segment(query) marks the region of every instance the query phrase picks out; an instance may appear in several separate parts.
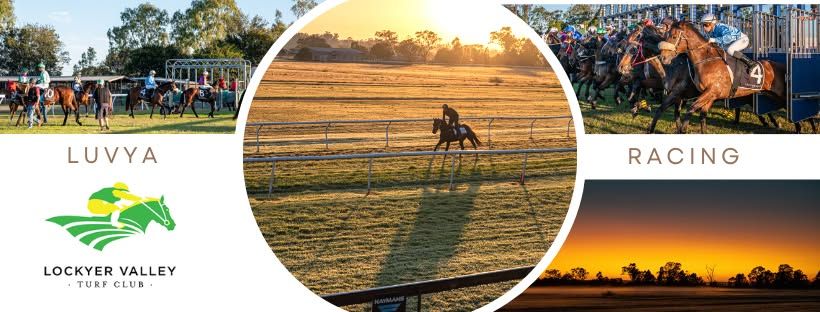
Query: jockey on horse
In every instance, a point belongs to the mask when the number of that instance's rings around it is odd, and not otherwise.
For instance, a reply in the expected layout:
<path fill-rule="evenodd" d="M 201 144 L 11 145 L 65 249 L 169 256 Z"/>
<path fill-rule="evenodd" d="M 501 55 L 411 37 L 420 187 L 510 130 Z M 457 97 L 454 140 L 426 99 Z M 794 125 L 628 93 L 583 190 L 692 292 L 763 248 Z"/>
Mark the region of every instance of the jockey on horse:
<path fill-rule="evenodd" d="M 458 113 L 452 108 L 448 107 L 447 103 L 442 105 L 443 111 L 442 120 L 447 121 L 447 123 L 454 131 L 456 136 L 460 136 L 460 126 L 458 121 L 459 117 Z"/>
<path fill-rule="evenodd" d="M 707 14 L 702 17 L 703 28 L 707 35 L 710 43 L 717 43 L 720 47 L 725 49 L 727 53 L 741 61 L 748 66 L 746 71 L 751 72 L 753 68 L 757 66 L 757 64 L 740 51 L 749 46 L 749 38 L 735 27 L 719 22 L 714 14 Z"/>
<path fill-rule="evenodd" d="M 155 77 L 156 73 L 154 70 L 150 70 L 148 75 L 145 80 L 145 85 L 143 95 L 145 99 L 150 99 L 153 97 L 155 89 L 157 88 L 157 84 L 155 80 Z"/>

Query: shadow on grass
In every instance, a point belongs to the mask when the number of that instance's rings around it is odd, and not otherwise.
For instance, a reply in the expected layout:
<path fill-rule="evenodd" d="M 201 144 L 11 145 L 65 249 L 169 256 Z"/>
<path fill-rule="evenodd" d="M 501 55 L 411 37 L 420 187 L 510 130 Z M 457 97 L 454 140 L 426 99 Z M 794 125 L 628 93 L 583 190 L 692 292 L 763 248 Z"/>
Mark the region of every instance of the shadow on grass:
<path fill-rule="evenodd" d="M 177 132 L 184 131 L 208 133 L 231 133 L 235 130 L 235 126 L 220 126 L 208 125 L 219 121 L 221 119 L 215 118 L 203 118 L 197 120 L 182 122 L 178 122 L 139 128 L 116 131 L 116 130 L 111 133 L 120 134 L 135 134 L 153 132 L 157 132 L 172 131 Z M 116 119 L 112 121 L 113 126 L 116 127 Z M 169 116 L 168 120 L 174 117 L 173 116 Z M 180 121 L 182 119 L 177 117 Z"/>
<path fill-rule="evenodd" d="M 414 223 L 401 224 L 397 233 L 390 244 L 390 250 L 383 263 L 376 279 L 376 286 L 385 286 L 437 278 L 441 267 L 447 263 L 454 256 L 461 241 L 464 230 L 470 219 L 470 212 L 473 210 L 480 186 L 480 182 L 470 182 L 465 190 L 449 190 L 425 186 L 422 190 Z M 435 158 L 431 158 L 428 167 L 428 178 Z"/>

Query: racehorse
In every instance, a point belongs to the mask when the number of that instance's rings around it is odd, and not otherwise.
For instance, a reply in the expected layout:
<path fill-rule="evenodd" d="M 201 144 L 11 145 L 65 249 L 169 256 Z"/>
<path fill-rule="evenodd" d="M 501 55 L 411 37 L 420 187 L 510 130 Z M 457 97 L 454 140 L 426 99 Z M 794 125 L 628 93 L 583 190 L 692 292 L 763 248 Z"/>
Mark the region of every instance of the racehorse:
<path fill-rule="evenodd" d="M 9 109 L 9 125 L 10 125 L 16 112 L 20 107 L 24 107 L 24 96 L 27 92 L 28 84 L 26 83 L 16 83 L 15 86 L 15 90 L 9 90 L 5 88 L 2 91 L 5 97 L 4 100 L 8 103 Z M 23 113 L 21 110 L 18 120 L 18 126 L 20 121 L 19 119 L 22 118 Z"/>
<path fill-rule="evenodd" d="M 621 76 L 617 69 L 616 62 L 619 42 L 614 38 L 612 38 L 598 48 L 595 54 L 595 64 L 594 68 L 595 74 L 595 85 L 593 90 L 593 94 L 588 96 L 587 100 L 591 105 L 594 110 L 597 103 L 597 99 L 603 97 L 600 93 L 614 83 L 616 83 L 614 93 L 615 103 L 620 104 L 620 92 L 623 88 L 619 83 L 621 80 Z"/>
<path fill-rule="evenodd" d="M 149 98 L 147 98 L 141 95 L 143 87 L 134 87 L 130 89 L 126 101 L 126 111 L 129 111 L 129 116 L 134 118 L 134 113 L 133 111 L 134 107 L 144 101 L 148 102 L 151 106 L 151 112 L 149 118 L 152 119 L 153 113 L 156 107 L 160 105 L 160 112 L 164 118 L 170 110 L 170 107 L 163 104 L 165 94 L 170 91 L 175 93 L 179 90 L 173 80 L 170 80 L 159 85 L 155 90 L 153 95 Z"/>
<path fill-rule="evenodd" d="M 85 106 L 85 116 L 88 117 L 89 115 L 89 111 L 92 95 L 97 86 L 96 82 L 91 81 L 84 83 L 80 92 L 75 93 L 76 106 L 79 108 L 80 105 Z"/>
<path fill-rule="evenodd" d="M 636 29 L 627 35 L 618 48 L 622 53 L 619 59 L 616 60 L 618 69 L 624 80 L 631 82 L 631 91 L 627 99 L 633 104 L 633 118 L 637 112 L 635 108 L 646 90 L 653 90 L 657 94 L 664 90 L 663 80 L 666 75 L 664 67 L 657 58 L 657 52 L 653 52 L 653 47 L 657 46 L 657 43 L 663 40 L 652 28 L 638 25 Z"/>
<path fill-rule="evenodd" d="M 44 102 L 46 109 L 55 103 L 60 104 L 64 114 L 64 119 L 62 126 L 66 125 L 68 116 L 72 111 L 75 115 L 75 122 L 81 126 L 82 124 L 79 119 L 79 107 L 75 100 L 75 93 L 70 87 L 62 86 L 57 86 L 50 89 L 52 94 L 50 98 L 46 93 Z"/>
<path fill-rule="evenodd" d="M 179 104 L 181 105 L 180 112 L 180 117 L 182 117 L 186 107 L 190 106 L 197 119 L 198 115 L 195 110 L 194 100 L 209 103 L 211 109 L 208 115 L 208 118 L 214 118 L 215 105 L 217 93 L 213 87 L 204 88 L 192 87 L 185 90 L 180 98 Z"/>
<path fill-rule="evenodd" d="M 573 51 L 572 57 L 575 61 L 578 67 L 577 72 L 578 89 L 575 93 L 580 96 L 582 88 L 586 85 L 586 98 L 588 98 L 590 94 L 590 88 L 594 82 L 595 74 L 594 69 L 595 57 L 594 52 L 582 44 L 579 44 Z"/>
<path fill-rule="evenodd" d="M 445 151 L 449 150 L 450 143 L 453 142 L 458 141 L 462 151 L 465 147 L 463 143 L 465 139 L 469 140 L 475 150 L 481 143 L 474 131 L 466 124 L 461 124 L 460 127 L 464 130 L 459 132 L 457 136 L 452 126 L 449 126 L 443 119 L 435 118 L 433 124 L 433 134 L 435 134 L 441 129 L 439 141 L 435 146 L 434 151 L 438 149 L 442 143 L 446 143 L 445 147 Z"/>
<path fill-rule="evenodd" d="M 235 120 L 237 119 L 241 108 L 241 105 L 245 95 L 245 91 L 248 91 L 244 89 L 240 96 L 239 101 L 239 103 L 236 103 L 236 107 L 234 115 L 232 119 Z"/>
<path fill-rule="evenodd" d="M 706 134 L 706 115 L 713 104 L 716 100 L 742 97 L 761 92 L 783 108 L 786 104 L 786 69 L 784 65 L 766 60 L 760 61 L 757 69 L 762 70 L 762 74 L 757 70 L 752 73 L 752 77 L 761 79 L 761 90 L 739 87 L 732 95 L 733 83 L 733 78 L 727 67 L 726 59 L 732 57 L 715 44 L 711 44 L 689 21 L 672 23 L 667 40 L 660 44 L 661 53 L 660 58 L 664 64 L 670 64 L 676 55 L 685 53 L 693 66 L 693 76 L 694 84 L 701 93 L 691 106 L 684 118 L 680 131 L 685 133 L 692 114 L 696 112 L 700 113 L 701 132 Z M 801 133 L 801 127 L 799 123 L 795 123 L 796 133 Z M 816 126 L 813 120 L 809 119 L 813 129 L 816 133 Z"/>

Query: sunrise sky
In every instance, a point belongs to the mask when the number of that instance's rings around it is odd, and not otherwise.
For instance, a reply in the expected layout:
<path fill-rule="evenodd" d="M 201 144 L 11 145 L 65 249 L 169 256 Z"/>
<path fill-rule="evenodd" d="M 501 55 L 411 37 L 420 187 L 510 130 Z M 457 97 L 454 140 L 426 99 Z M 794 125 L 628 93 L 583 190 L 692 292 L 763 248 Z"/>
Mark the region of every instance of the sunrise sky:
<path fill-rule="evenodd" d="M 634 261 L 642 270 L 651 269 L 654 275 L 666 261 L 681 262 L 684 269 L 705 277 L 705 267 L 715 265 L 715 280 L 723 282 L 737 273 L 747 274 L 755 266 L 761 265 L 775 272 L 779 264 L 786 263 L 813 278 L 820 269 L 820 250 L 817 246 L 820 238 L 820 181 L 587 181 L 578 215 L 567 240 L 550 267 L 564 271 L 574 267 L 584 267 L 592 277 L 600 270 L 607 277 L 621 277 L 621 267 Z"/>
<path fill-rule="evenodd" d="M 443 38 L 442 43 L 447 43 L 458 36 L 463 44 L 488 44 L 490 33 L 510 24 L 510 15 L 501 5 L 471 1 L 406 0 L 389 1 L 377 0 L 352 0 L 341 4 L 309 23 L 301 32 L 310 33 L 323 33 L 327 31 L 340 34 L 341 38 L 365 39 L 374 37 L 374 32 L 387 29 L 397 32 L 400 41 L 418 31 L 427 29 L 437 33 Z M 524 36 L 525 31 L 532 31 L 527 27 L 513 27 L 513 32 L 519 37 Z"/>

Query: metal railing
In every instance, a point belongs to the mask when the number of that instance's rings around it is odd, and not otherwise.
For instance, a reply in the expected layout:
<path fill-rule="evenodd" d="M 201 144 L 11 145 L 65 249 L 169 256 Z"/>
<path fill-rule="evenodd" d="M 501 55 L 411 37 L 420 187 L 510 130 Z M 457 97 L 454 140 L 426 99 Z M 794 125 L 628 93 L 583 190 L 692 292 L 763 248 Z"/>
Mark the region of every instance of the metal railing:
<path fill-rule="evenodd" d="M 421 303 L 422 295 L 447 291 L 463 288 L 483 285 L 522 279 L 534 269 L 534 266 L 529 266 L 510 269 L 487 272 L 448 278 L 402 284 L 368 289 L 356 291 L 331 294 L 322 296 L 323 299 L 337 306 L 344 306 L 358 304 L 369 303 L 376 299 L 391 296 L 417 296 L 417 311 L 421 311 Z"/>
<path fill-rule="evenodd" d="M 371 120 L 337 120 L 315 121 L 289 122 L 259 122 L 247 123 L 246 127 L 256 127 L 255 135 L 256 151 L 258 154 L 261 145 L 260 138 L 260 133 L 263 127 L 270 126 L 318 125 L 325 125 L 324 138 L 325 148 L 328 149 L 330 144 L 329 137 L 329 130 L 332 125 L 337 124 L 385 124 L 385 147 L 389 147 L 390 139 L 389 129 L 392 124 L 397 123 L 432 122 L 436 118 L 416 118 L 414 119 L 393 119 Z M 488 147 L 491 147 L 491 141 L 492 123 L 496 120 L 531 120 L 530 125 L 530 139 L 533 139 L 534 125 L 538 120 L 563 119 L 568 119 L 566 130 L 567 137 L 570 137 L 570 129 L 573 119 L 571 115 L 565 116 L 499 116 L 477 117 L 464 117 L 459 120 L 487 120 L 487 141 Z"/>
<path fill-rule="evenodd" d="M 427 156 L 448 155 L 491 155 L 520 154 L 524 155 L 520 179 L 520 183 L 524 184 L 526 174 L 528 154 L 537 153 L 553 153 L 576 152 L 577 148 L 571 148 L 528 149 L 504 150 L 464 150 L 442 151 L 420 151 L 388 153 L 347 154 L 333 155 L 286 156 L 252 158 L 244 158 L 243 163 L 271 163 L 271 174 L 268 186 L 268 196 L 272 195 L 274 186 L 276 182 L 276 163 L 284 161 L 308 161 L 331 160 L 354 159 L 368 159 L 367 195 L 369 195 L 372 187 L 372 175 L 373 159 L 378 158 L 404 157 L 417 156 Z M 454 187 L 455 165 L 456 157 L 451 157 L 451 167 L 449 179 L 449 188 L 451 191 Z"/>

